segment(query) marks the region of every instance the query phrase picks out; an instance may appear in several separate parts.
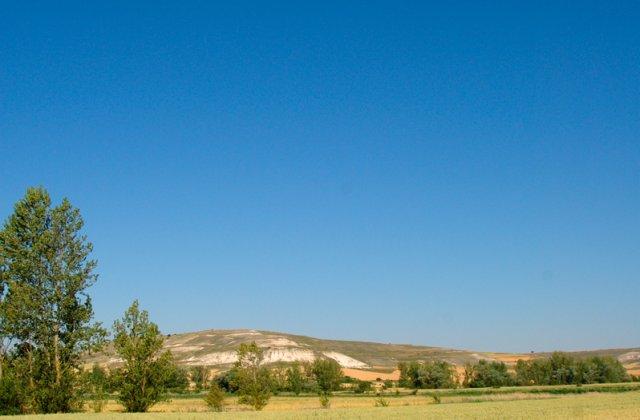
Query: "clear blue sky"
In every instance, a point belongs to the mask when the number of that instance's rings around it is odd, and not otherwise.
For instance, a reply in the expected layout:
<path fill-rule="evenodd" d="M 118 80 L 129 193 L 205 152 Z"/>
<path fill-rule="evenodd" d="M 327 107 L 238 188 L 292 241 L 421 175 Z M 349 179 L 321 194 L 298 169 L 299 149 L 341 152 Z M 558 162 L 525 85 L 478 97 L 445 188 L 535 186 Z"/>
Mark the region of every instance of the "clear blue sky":
<path fill-rule="evenodd" d="M 564 2 L 528 3 L 331 2 L 215 4 L 211 2 L 107 2 L 3 4 L 0 21 L 0 216 L 4 219 L 29 185 L 44 185 L 58 202 L 65 195 L 81 210 L 99 262 L 100 281 L 93 289 L 96 317 L 109 325 L 137 297 L 165 332 L 241 327 L 283 331 L 321 337 L 397 342 L 508 351 L 640 346 L 640 2 Z"/>

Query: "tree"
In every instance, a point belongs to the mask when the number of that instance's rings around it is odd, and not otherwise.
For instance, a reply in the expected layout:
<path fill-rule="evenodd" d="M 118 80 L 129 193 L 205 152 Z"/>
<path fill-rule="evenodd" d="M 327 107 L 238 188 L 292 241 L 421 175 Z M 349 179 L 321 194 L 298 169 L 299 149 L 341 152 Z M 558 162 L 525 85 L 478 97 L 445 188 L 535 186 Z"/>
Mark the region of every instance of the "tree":
<path fill-rule="evenodd" d="M 191 380 L 194 382 L 196 391 L 200 391 L 206 388 L 208 383 L 209 375 L 209 368 L 206 366 L 195 366 L 190 369 L 191 376 Z"/>
<path fill-rule="evenodd" d="M 339 389 L 343 378 L 343 373 L 340 365 L 334 359 L 317 359 L 312 363 L 311 371 L 315 379 L 319 394 L 321 405 L 327 409 L 329 406 L 329 398 L 332 394 L 332 392 Z"/>
<path fill-rule="evenodd" d="M 87 390 L 91 397 L 90 405 L 94 412 L 101 412 L 106 402 L 107 396 L 107 391 L 109 379 L 106 371 L 99 364 L 94 364 L 91 370 L 86 373 L 86 382 Z"/>
<path fill-rule="evenodd" d="M 175 368 L 171 353 L 167 351 L 162 352 L 162 348 L 164 339 L 155 323 L 149 321 L 148 311 L 140 311 L 137 299 L 125 313 L 123 319 L 114 323 L 115 338 L 114 345 L 117 353 L 124 361 L 124 365 L 120 372 L 119 389 L 119 401 L 124 405 L 126 412 L 146 412 L 151 406 L 160 401 L 166 400 L 166 394 L 167 382 Z"/>
<path fill-rule="evenodd" d="M 216 382 L 213 382 L 210 387 L 209 391 L 205 397 L 205 402 L 210 409 L 217 412 L 222 412 L 224 409 L 224 404 L 225 394 L 223 390 L 219 386 Z"/>
<path fill-rule="evenodd" d="M 92 245 L 81 232 L 84 224 L 80 212 L 65 198 L 57 207 L 51 207 L 50 195 L 42 188 L 29 188 L 24 197 L 15 204 L 13 213 L 6 221 L 0 235 L 0 332 L 2 342 L 13 341 L 19 350 L 16 354 L 22 360 L 15 360 L 15 365 L 26 366 L 15 379 L 27 395 L 27 410 L 46 413 L 71 411 L 80 407 L 82 400 L 79 371 L 81 352 L 98 349 L 106 334 L 100 325 L 92 322 L 93 314 L 92 304 L 86 290 L 96 282 L 97 276 L 94 272 L 97 262 L 91 259 Z M 0 349 L 0 359 L 6 358 L 4 351 Z"/>
<path fill-rule="evenodd" d="M 286 376 L 287 386 L 288 390 L 292 392 L 296 395 L 300 394 L 304 388 L 305 382 L 305 378 L 302 371 L 300 364 L 298 362 L 294 362 L 287 370 Z"/>
<path fill-rule="evenodd" d="M 514 380 L 507 370 L 507 366 L 504 362 L 480 360 L 476 365 L 468 364 L 465 367 L 465 377 L 463 383 L 464 385 L 472 388 L 495 387 L 507 386 L 513 384 Z"/>
<path fill-rule="evenodd" d="M 444 361 L 434 361 L 420 362 L 415 361 L 411 362 L 402 362 L 397 365 L 400 371 L 399 386 L 417 389 L 430 389 L 453 388 L 457 387 L 457 376 L 454 367 L 450 364 Z"/>
<path fill-rule="evenodd" d="M 189 386 L 189 378 L 187 370 L 183 367 L 176 365 L 178 364 L 173 363 L 169 370 L 165 384 L 166 388 L 169 392 L 176 393 L 184 393 L 188 390 Z"/>
<path fill-rule="evenodd" d="M 239 389 L 238 374 L 238 368 L 234 366 L 232 369 L 217 376 L 214 380 L 218 385 L 223 390 L 228 393 L 237 393 Z"/>
<path fill-rule="evenodd" d="M 357 380 L 354 387 L 353 388 L 353 392 L 359 394 L 363 394 L 363 393 L 371 391 L 372 387 L 372 383 L 370 381 L 362 380 Z"/>
<path fill-rule="evenodd" d="M 242 404 L 250 405 L 256 410 L 260 410 L 266 406 L 271 396 L 271 379 L 270 372 L 266 367 L 262 366 L 263 358 L 263 350 L 256 345 L 255 341 L 249 344 L 245 343 L 241 344 L 237 352 L 238 359 L 235 365 L 238 385 L 239 401 Z"/>

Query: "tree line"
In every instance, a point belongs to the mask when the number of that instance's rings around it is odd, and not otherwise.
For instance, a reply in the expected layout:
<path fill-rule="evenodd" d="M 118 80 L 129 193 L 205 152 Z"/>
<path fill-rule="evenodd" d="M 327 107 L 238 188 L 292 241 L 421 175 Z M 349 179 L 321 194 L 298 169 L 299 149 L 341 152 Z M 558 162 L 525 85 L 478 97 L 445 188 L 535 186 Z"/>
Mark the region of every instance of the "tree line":
<path fill-rule="evenodd" d="M 577 385 L 601 383 L 612 383 L 632 381 L 638 378 L 628 374 L 622 363 L 612 356 L 596 356 L 584 358 L 580 358 L 561 352 L 554 352 L 549 357 L 537 358 L 526 360 L 518 360 L 512 372 L 504 362 L 497 361 L 481 360 L 476 363 L 467 363 L 464 368 L 464 373 L 460 376 L 456 371 L 455 366 L 444 361 L 410 362 L 401 362 L 398 366 L 400 373 L 399 386 L 417 389 L 434 389 L 463 387 L 474 388 L 513 386 L 550 385 Z"/>

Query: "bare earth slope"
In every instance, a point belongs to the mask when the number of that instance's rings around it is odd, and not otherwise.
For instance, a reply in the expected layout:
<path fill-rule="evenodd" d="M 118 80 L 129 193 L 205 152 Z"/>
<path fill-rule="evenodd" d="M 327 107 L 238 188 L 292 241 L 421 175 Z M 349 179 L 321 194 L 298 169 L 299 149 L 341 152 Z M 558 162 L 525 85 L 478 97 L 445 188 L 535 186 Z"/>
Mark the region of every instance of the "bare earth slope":
<path fill-rule="evenodd" d="M 428 360 L 444 360 L 460 367 L 469 362 L 474 362 L 482 359 L 503 361 L 510 365 L 520 358 L 524 359 L 543 356 L 547 354 L 520 354 L 476 352 L 435 347 L 336 340 L 327 340 L 289 334 L 252 330 L 208 330 L 198 332 L 168 335 L 165 341 L 165 347 L 171 351 L 178 363 L 185 365 L 204 365 L 216 370 L 228 369 L 235 361 L 235 352 L 240 344 L 254 341 L 265 350 L 265 359 L 268 363 L 302 361 L 312 361 L 317 358 L 330 358 L 338 361 L 350 376 L 391 378 L 398 374 L 394 371 L 399 361 Z M 610 355 L 618 358 L 631 373 L 640 373 L 640 348 L 632 349 L 616 349 L 576 352 L 576 355 Z M 115 354 L 112 347 L 108 347 L 105 351 L 87 358 L 86 363 L 98 363 L 104 365 L 117 365 L 120 361 Z"/>

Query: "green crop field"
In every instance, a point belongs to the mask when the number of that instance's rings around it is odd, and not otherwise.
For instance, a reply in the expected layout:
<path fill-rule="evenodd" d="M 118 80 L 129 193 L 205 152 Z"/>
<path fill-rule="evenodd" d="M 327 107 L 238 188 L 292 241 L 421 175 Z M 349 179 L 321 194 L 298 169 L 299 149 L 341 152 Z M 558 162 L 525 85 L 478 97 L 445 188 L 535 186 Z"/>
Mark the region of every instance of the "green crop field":
<path fill-rule="evenodd" d="M 538 392 L 491 392 L 468 395 L 461 393 L 442 393 L 441 402 L 437 405 L 429 395 L 411 395 L 396 397 L 386 397 L 389 407 L 375 407 L 376 396 L 334 396 L 330 409 L 320 409 L 317 398 L 310 396 L 297 397 L 287 396 L 275 396 L 263 412 L 248 411 L 230 397 L 227 412 L 217 413 L 206 412 L 204 404 L 197 398 L 176 398 L 169 402 L 156 405 L 149 414 L 124 414 L 111 410 L 119 410 L 119 406 L 111 401 L 103 414 L 83 413 L 72 414 L 17 416 L 21 420 L 71 420 L 88 418 L 99 420 L 139 419 L 160 420 L 184 419 L 203 420 L 208 418 L 289 419 L 314 418 L 328 419 L 349 418 L 354 419 L 377 418 L 427 418 L 432 419 L 465 418 L 519 418 L 523 419 L 538 418 L 550 419 L 581 418 L 622 419 L 640 418 L 640 391 L 610 392 L 600 392 L 594 389 L 589 392 L 577 394 L 562 394 L 546 392 L 539 388 Z"/>

